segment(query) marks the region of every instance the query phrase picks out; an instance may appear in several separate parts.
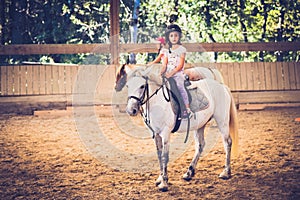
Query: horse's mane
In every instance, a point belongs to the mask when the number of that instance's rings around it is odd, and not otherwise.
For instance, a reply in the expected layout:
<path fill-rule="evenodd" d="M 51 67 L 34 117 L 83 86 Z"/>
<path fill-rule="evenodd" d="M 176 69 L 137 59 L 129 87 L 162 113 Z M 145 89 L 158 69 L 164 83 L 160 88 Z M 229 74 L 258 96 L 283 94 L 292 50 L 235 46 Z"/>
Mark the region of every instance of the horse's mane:
<path fill-rule="evenodd" d="M 160 85 L 162 84 L 162 80 L 160 72 L 161 70 L 161 65 L 152 65 L 150 66 L 142 65 L 135 68 L 128 74 L 128 78 L 135 77 L 135 76 L 146 77 L 151 81 L 152 81 L 157 84 Z"/>

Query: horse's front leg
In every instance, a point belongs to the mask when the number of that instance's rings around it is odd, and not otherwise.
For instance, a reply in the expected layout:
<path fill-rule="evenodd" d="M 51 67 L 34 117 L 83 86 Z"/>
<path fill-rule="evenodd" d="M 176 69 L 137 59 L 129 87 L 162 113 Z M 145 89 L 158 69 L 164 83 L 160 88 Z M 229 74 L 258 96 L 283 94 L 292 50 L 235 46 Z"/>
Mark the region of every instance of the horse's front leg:
<path fill-rule="evenodd" d="M 155 139 L 157 149 L 157 153 L 160 166 L 160 172 L 161 172 L 157 180 L 156 179 L 156 184 L 161 191 L 167 191 L 168 189 L 168 178 L 167 167 L 169 160 L 169 138 L 167 137 L 162 137 L 158 134 L 156 134 Z"/>
<path fill-rule="evenodd" d="M 160 174 L 156 181 L 156 186 L 157 186 L 161 183 L 163 179 L 162 175 L 163 171 L 162 155 L 163 144 L 162 146 L 162 140 L 161 136 L 157 133 L 155 136 L 155 142 L 157 150 L 157 154 L 160 168 Z"/>
<path fill-rule="evenodd" d="M 205 145 L 204 134 L 204 127 L 201 128 L 194 132 L 195 146 L 195 153 L 191 163 L 190 163 L 189 167 L 187 171 L 183 176 L 183 179 L 187 181 L 191 180 L 195 173 L 195 169 L 200 156 L 203 151 Z"/>

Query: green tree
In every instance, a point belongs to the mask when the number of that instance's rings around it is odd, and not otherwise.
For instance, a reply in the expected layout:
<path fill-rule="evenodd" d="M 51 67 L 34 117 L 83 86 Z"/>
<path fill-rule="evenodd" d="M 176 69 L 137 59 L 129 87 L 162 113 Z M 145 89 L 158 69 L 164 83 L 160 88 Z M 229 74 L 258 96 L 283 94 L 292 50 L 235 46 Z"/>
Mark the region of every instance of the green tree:
<path fill-rule="evenodd" d="M 200 0 L 172 0 L 142 1 L 140 6 L 139 23 L 139 30 L 138 43 L 152 42 L 156 37 L 163 36 L 165 28 L 169 22 L 171 15 L 174 21 L 183 28 L 184 35 L 184 42 L 257 42 L 282 41 L 299 41 L 300 33 L 300 2 L 296 0 Z M 74 0 L 28 0 L 24 1 L 14 0 L 2 0 L 0 4 L 0 39 L 2 45 L 15 44 L 57 44 L 74 43 L 78 44 L 85 43 L 109 43 L 109 0 L 88 0 L 84 1 Z M 299 60 L 299 52 L 280 52 L 232 52 L 228 53 L 216 52 L 213 57 L 217 61 L 292 61 Z M 7 56 L 1 56 L 0 63 L 18 63 L 24 60 L 39 61 L 42 56 L 58 62 L 83 63 L 87 57 L 95 56 L 95 59 L 90 59 L 94 63 L 100 62 L 105 63 L 109 62 L 109 55 L 82 55 L 75 55 Z M 120 4 L 120 19 L 121 43 L 126 43 L 130 41 L 129 32 L 134 0 L 122 0 Z M 192 63 L 201 61 L 204 54 L 196 53 L 188 57 Z M 141 56 L 142 59 L 149 59 L 146 54 Z"/>

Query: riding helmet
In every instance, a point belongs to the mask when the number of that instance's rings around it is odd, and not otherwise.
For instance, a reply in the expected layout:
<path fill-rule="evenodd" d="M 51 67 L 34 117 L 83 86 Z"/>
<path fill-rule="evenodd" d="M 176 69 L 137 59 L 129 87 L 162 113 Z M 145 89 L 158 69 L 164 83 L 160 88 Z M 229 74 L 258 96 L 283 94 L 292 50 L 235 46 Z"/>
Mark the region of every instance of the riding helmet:
<path fill-rule="evenodd" d="M 179 33 L 179 37 L 181 38 L 182 31 L 180 27 L 179 26 L 175 24 L 173 24 L 169 25 L 166 29 L 165 33 L 165 37 L 167 41 L 167 43 L 170 43 L 169 39 L 169 35 L 171 32 L 175 32 L 175 31 Z"/>

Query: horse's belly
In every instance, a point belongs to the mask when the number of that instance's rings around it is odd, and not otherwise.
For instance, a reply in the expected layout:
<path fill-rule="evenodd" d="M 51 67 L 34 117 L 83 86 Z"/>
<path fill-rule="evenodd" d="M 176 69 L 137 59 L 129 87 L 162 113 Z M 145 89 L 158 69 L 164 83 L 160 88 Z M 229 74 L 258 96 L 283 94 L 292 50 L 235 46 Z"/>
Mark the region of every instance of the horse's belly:
<path fill-rule="evenodd" d="M 204 126 L 211 118 L 213 114 L 211 107 L 208 107 L 207 109 L 194 113 L 194 115 L 190 120 L 190 126 L 189 130 L 196 130 Z M 181 122 L 181 124 L 177 132 L 186 132 L 187 130 L 188 125 L 188 121 L 187 119 L 183 119 Z"/>

